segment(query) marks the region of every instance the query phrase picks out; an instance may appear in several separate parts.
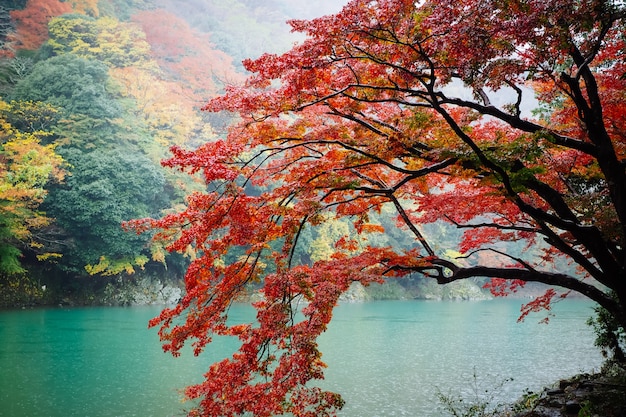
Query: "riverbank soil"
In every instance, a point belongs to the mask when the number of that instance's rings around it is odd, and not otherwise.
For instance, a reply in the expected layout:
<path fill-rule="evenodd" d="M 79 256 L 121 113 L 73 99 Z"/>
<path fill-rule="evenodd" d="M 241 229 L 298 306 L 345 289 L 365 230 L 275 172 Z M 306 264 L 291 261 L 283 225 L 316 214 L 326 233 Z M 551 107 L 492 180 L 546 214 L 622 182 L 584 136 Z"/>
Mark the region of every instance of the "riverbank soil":
<path fill-rule="evenodd" d="M 516 417 L 626 417 L 626 369 L 615 365 L 611 366 L 607 365 L 602 372 L 595 374 L 582 374 L 570 379 L 560 381 L 552 387 L 546 389 L 536 397 L 527 396 L 525 403 L 530 408 L 513 415 Z"/>

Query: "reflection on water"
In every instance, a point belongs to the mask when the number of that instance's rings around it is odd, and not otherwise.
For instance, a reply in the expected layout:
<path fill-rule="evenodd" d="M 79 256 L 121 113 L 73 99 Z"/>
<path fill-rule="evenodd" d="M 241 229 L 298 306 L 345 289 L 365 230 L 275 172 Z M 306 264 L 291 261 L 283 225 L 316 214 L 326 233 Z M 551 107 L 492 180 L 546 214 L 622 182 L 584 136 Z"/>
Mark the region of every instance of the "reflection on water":
<path fill-rule="evenodd" d="M 532 317 L 517 325 L 520 302 L 515 300 L 495 300 L 479 302 L 379 302 L 341 305 L 337 309 L 329 330 L 320 341 L 324 359 L 329 365 L 323 387 L 342 393 L 347 403 L 341 416 L 441 416 L 435 393 L 439 390 L 455 394 L 466 391 L 475 371 L 482 388 L 494 388 L 507 378 L 515 379 L 496 391 L 496 401 L 511 401 L 527 389 L 537 389 L 560 378 L 599 368 L 602 359 L 593 345 L 593 333 L 584 321 L 592 314 L 590 303 L 579 300 L 566 301 L 555 306 L 556 314 L 548 325 L 537 324 L 539 318 Z M 156 307 L 134 308 L 48 309 L 0 312 L 0 417 L 44 417 L 180 416 L 185 414 L 179 390 L 192 383 L 200 381 L 209 364 L 232 353 L 235 341 L 223 338 L 210 345 L 207 353 L 198 359 L 188 352 L 177 359 L 162 352 L 155 329 L 147 329 L 147 321 L 159 313 Z M 250 307 L 242 305 L 231 310 L 237 321 L 253 316 Z"/>

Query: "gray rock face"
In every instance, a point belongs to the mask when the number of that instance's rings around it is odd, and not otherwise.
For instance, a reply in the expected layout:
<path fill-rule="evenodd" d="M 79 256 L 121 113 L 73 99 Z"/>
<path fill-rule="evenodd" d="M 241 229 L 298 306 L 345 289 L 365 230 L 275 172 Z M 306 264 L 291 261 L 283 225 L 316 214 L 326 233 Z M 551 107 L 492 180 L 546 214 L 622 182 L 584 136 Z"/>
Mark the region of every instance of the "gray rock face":
<path fill-rule="evenodd" d="M 104 298 L 103 303 L 111 305 L 172 305 L 177 303 L 183 295 L 183 290 L 179 287 L 170 283 L 164 283 L 159 279 L 148 276 L 142 276 L 131 282 L 115 285 L 109 284 L 104 292 Z"/>

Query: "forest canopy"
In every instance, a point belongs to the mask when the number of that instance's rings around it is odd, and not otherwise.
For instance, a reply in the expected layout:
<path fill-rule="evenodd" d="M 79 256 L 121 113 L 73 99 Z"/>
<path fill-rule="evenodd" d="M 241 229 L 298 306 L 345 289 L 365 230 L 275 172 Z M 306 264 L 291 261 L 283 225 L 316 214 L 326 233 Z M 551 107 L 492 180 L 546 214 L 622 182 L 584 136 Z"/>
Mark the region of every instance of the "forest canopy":
<path fill-rule="evenodd" d="M 122 231 L 121 223 L 137 217 L 157 216 L 181 203 L 188 190 L 198 187 L 198 182 L 161 167 L 171 145 L 193 147 L 216 138 L 216 131 L 227 124 L 230 116 L 210 116 L 199 108 L 223 89 L 225 83 L 243 83 L 241 59 L 234 58 L 212 40 L 218 36 L 198 21 L 194 27 L 185 18 L 185 11 L 164 1 L 93 1 L 23 0 L 3 3 L 0 9 L 0 94 L 4 134 L 1 148 L 5 187 L 2 196 L 3 254 L 0 258 L 1 281 L 16 273 L 26 279 L 34 277 L 45 285 L 52 276 L 61 287 L 73 288 L 76 277 L 95 275 L 128 276 L 149 264 L 176 279 L 182 274 L 179 256 L 171 266 L 161 246 L 150 244 L 149 233 L 140 237 Z M 248 22 L 248 27 L 267 27 L 260 14 Z M 27 180 L 14 178 L 20 167 L 33 171 Z M 255 15 L 250 7 L 242 5 L 242 15 Z M 22 152 L 33 156 L 29 161 L 21 157 Z"/>

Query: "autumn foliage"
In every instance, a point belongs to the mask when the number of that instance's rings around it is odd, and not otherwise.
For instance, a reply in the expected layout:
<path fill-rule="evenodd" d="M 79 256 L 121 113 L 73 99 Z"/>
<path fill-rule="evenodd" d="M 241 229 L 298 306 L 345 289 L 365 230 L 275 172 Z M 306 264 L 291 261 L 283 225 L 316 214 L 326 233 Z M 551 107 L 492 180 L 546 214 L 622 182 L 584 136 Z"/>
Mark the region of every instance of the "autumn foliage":
<path fill-rule="evenodd" d="M 133 17 L 133 21 L 140 25 L 146 35 L 146 39 L 150 43 L 153 55 L 163 70 L 166 81 L 175 81 L 188 89 L 184 92 L 191 98 L 199 101 L 203 98 L 213 97 L 224 83 L 228 82 L 233 83 L 242 81 L 242 76 L 235 72 L 231 57 L 218 49 L 211 43 L 209 37 L 192 29 L 187 22 L 172 14 L 161 10 L 137 12 Z"/>
<path fill-rule="evenodd" d="M 16 23 L 16 30 L 14 42 L 16 49 L 22 49 L 37 50 L 48 38 L 48 22 L 53 17 L 72 12 L 72 6 L 68 3 L 57 0 L 29 0 L 23 10 L 14 10 L 10 12 L 11 17 Z"/>
<path fill-rule="evenodd" d="M 28 248 L 37 253 L 41 260 L 59 255 L 42 250 L 43 245 L 36 235 L 36 231 L 48 225 L 52 220 L 38 209 L 47 194 L 45 187 L 48 182 L 62 181 L 64 161 L 55 151 L 55 146 L 41 144 L 50 133 L 42 128 L 46 113 L 51 114 L 56 110 L 41 103 L 25 102 L 15 102 L 7 103 L 0 100 L 0 253 L 2 260 L 0 264 L 0 274 L 10 274 L 24 271 L 18 260 L 22 249 Z M 7 113 L 17 117 L 19 124 L 26 125 L 26 129 L 21 130 L 6 117 Z M 35 123 L 35 115 L 44 116 L 38 119 L 41 123 Z"/>
<path fill-rule="evenodd" d="M 188 388 L 187 395 L 200 401 L 192 415 L 215 416 L 251 415 L 268 416 L 289 413 L 298 416 L 332 415 L 343 405 L 339 396 L 316 388 L 312 381 L 323 378 L 324 364 L 315 339 L 326 329 L 340 295 L 356 281 L 366 285 L 382 278 L 418 273 L 443 284 L 466 278 L 490 277 L 492 291 L 500 296 L 528 282 L 539 282 L 581 293 L 603 306 L 624 327 L 626 320 L 625 226 L 626 222 L 626 155 L 624 2 L 592 0 L 445 0 L 418 2 L 411 0 L 352 0 L 338 15 L 290 23 L 308 39 L 283 55 L 265 55 L 244 64 L 252 74 L 245 86 L 233 87 L 206 105 L 206 111 L 237 113 L 239 120 L 226 137 L 191 150 L 176 148 L 165 165 L 204 177 L 208 192 L 189 195 L 186 210 L 160 219 L 134 221 L 136 230 L 156 229 L 171 251 L 192 251 L 197 255 L 186 273 L 186 295 L 176 307 L 164 311 L 151 325 L 159 325 L 165 349 L 176 355 L 188 340 L 199 354 L 216 334 L 239 337 L 242 347 L 232 357 L 211 366 L 204 382 Z M 303 264 L 294 257 L 304 231 L 338 219 L 351 221 L 352 231 L 336 239 L 331 257 Z M 463 230 L 458 260 L 445 257 L 421 225 L 441 221 Z M 412 237 L 415 245 L 404 250 L 373 244 L 381 228 L 372 218 L 388 212 L 392 206 L 396 228 Z M 233 324 L 227 321 L 229 306 L 253 284 L 259 287 L 263 299 L 254 303 L 258 315 L 255 324 Z M 549 307 L 557 292 L 552 288 L 522 313 Z M 527 252 L 507 253 L 496 242 L 526 242 Z"/>

